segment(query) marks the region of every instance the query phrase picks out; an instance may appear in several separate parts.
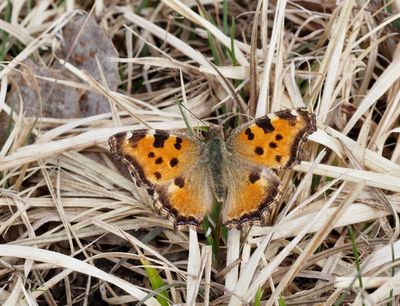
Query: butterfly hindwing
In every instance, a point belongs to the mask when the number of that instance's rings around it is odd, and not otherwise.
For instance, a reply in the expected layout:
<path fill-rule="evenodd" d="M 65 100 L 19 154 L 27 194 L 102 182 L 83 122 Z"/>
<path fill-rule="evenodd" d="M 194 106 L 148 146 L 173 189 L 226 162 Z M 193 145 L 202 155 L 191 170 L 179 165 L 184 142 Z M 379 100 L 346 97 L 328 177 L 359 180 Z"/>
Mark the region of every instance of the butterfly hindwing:
<path fill-rule="evenodd" d="M 281 184 L 278 176 L 270 169 L 252 164 L 246 163 L 240 160 L 236 160 L 230 166 L 226 168 L 226 176 L 230 178 L 227 181 L 227 187 L 228 191 L 226 200 L 224 204 L 223 217 L 223 223 L 229 228 L 235 227 L 240 228 L 244 226 L 255 225 L 263 225 L 265 216 L 278 202 L 281 196 Z"/>
<path fill-rule="evenodd" d="M 138 186 L 147 188 L 154 195 L 156 208 L 163 214 L 169 217 L 180 228 L 193 225 L 197 226 L 210 209 L 212 202 L 211 188 L 202 185 L 209 181 L 205 178 L 205 167 L 198 167 L 198 158 L 201 145 L 198 141 L 183 135 L 176 135 L 160 130 L 137 130 L 129 132 L 122 132 L 114 135 L 109 139 L 110 149 L 114 157 L 122 161 L 127 167 Z"/>
<path fill-rule="evenodd" d="M 227 142 L 228 149 L 236 156 L 242 159 L 273 169 L 288 169 L 299 162 L 299 155 L 308 135 L 316 131 L 316 122 L 315 115 L 302 109 L 295 110 L 286 110 L 280 111 L 255 119 L 253 122 L 240 126 L 233 131 Z"/>
<path fill-rule="evenodd" d="M 179 229 L 184 229 L 191 226 L 197 228 L 200 224 L 203 218 L 210 212 L 213 201 L 213 196 L 211 187 L 205 173 L 207 169 L 204 167 L 196 167 L 187 170 L 184 174 L 160 186 L 156 187 L 154 195 L 156 208 L 160 213 L 169 217 Z"/>

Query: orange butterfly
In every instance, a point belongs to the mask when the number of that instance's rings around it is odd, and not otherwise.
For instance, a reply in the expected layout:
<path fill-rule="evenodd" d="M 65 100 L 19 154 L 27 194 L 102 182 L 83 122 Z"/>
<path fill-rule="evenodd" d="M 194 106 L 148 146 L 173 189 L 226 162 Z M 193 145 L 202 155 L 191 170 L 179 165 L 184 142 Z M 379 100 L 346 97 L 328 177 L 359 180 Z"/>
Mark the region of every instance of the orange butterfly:
<path fill-rule="evenodd" d="M 225 142 L 222 129 L 211 129 L 202 141 L 190 135 L 177 132 L 172 133 L 162 130 L 139 130 L 114 134 L 109 140 L 110 149 L 114 157 L 122 161 L 127 167 L 138 186 L 147 188 L 154 196 L 155 206 L 161 214 L 166 215 L 180 229 L 191 227 L 197 228 L 203 219 L 211 210 L 214 198 L 223 203 L 223 223 L 229 228 L 263 224 L 264 216 L 279 201 L 281 194 L 281 181 L 272 169 L 288 169 L 299 163 L 299 155 L 308 135 L 316 131 L 316 120 L 315 115 L 303 109 L 279 111 L 256 119 L 234 129 Z"/>

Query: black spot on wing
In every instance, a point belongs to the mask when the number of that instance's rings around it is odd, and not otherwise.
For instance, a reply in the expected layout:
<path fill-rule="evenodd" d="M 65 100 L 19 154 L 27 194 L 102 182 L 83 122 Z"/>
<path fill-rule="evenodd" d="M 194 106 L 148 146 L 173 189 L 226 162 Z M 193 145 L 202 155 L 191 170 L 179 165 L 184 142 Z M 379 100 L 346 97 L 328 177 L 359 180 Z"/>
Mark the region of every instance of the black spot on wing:
<path fill-rule="evenodd" d="M 257 146 L 255 149 L 255 153 L 258 155 L 263 155 L 264 153 L 264 149 L 261 147 Z"/>
<path fill-rule="evenodd" d="M 175 178 L 174 183 L 174 184 L 180 188 L 183 188 L 185 184 L 185 182 L 183 178 L 181 177 L 177 177 L 179 178 Z"/>
<path fill-rule="evenodd" d="M 264 117 L 259 118 L 255 120 L 255 124 L 259 127 L 262 128 L 265 134 L 268 133 L 273 132 L 275 129 L 271 123 L 271 121 L 269 117 L 268 116 L 264 116 Z"/>
<path fill-rule="evenodd" d="M 255 136 L 253 132 L 252 134 L 251 128 L 247 128 L 245 131 L 246 136 L 247 134 L 248 140 L 253 140 Z"/>
<path fill-rule="evenodd" d="M 155 161 L 156 164 L 161 164 L 163 161 L 162 157 L 158 157 Z"/>
<path fill-rule="evenodd" d="M 154 152 L 150 152 L 148 155 L 148 158 L 154 158 L 155 156 Z"/>
<path fill-rule="evenodd" d="M 270 142 L 269 145 L 270 148 L 276 148 L 277 146 L 278 145 L 274 142 Z"/>
<path fill-rule="evenodd" d="M 298 116 L 292 114 L 291 110 L 283 110 L 275 113 L 275 115 L 279 117 L 281 119 L 289 121 L 289 123 L 291 126 L 295 126 L 298 119 Z"/>
<path fill-rule="evenodd" d="M 177 165 L 179 162 L 177 158 L 172 158 L 170 161 L 170 166 L 173 167 L 177 166 Z"/>
<path fill-rule="evenodd" d="M 280 155 L 275 155 L 275 159 L 279 164 L 281 162 L 282 156 Z"/>
<path fill-rule="evenodd" d="M 130 146 L 133 147 L 137 147 L 137 142 L 138 144 L 139 140 L 145 137 L 148 131 L 146 129 L 142 129 L 140 130 L 132 131 L 132 136 L 128 139 L 126 138 L 127 134 L 127 132 L 126 131 L 115 134 L 109 138 L 108 142 L 110 147 L 110 150 L 113 155 L 113 157 L 117 159 L 117 160 L 121 160 L 123 157 L 123 152 L 122 148 L 125 142 L 128 141 Z"/>
<path fill-rule="evenodd" d="M 278 142 L 279 141 L 283 139 L 283 136 L 280 134 L 276 134 L 275 138 Z"/>
<path fill-rule="evenodd" d="M 169 133 L 164 131 L 157 130 L 155 134 L 154 135 L 154 139 L 153 146 L 156 148 L 163 148 L 164 146 L 165 141 L 169 138 Z"/>
<path fill-rule="evenodd" d="M 138 142 L 146 136 L 147 130 L 143 129 L 139 130 L 137 130 L 132 132 L 132 136 L 128 139 L 129 143 L 132 147 L 137 147 Z"/>
<path fill-rule="evenodd" d="M 250 172 L 249 179 L 250 183 L 254 184 L 256 182 L 260 179 L 260 175 L 256 172 L 252 172 L 251 174 Z"/>
<path fill-rule="evenodd" d="M 176 141 L 174 145 L 174 147 L 178 150 L 182 149 L 181 148 L 181 144 L 183 141 L 181 137 L 176 137 Z"/>
<path fill-rule="evenodd" d="M 161 179 L 161 177 L 162 177 L 160 172 L 155 172 L 153 173 L 157 180 Z"/>

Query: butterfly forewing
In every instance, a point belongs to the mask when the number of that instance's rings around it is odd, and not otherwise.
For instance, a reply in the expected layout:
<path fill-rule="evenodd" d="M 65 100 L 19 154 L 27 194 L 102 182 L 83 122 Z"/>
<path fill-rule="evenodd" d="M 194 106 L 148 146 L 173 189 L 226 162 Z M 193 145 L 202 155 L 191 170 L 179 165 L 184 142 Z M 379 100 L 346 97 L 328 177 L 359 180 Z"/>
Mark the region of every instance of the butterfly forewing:
<path fill-rule="evenodd" d="M 316 130 L 316 122 L 315 115 L 302 109 L 296 110 L 285 110 L 274 113 L 258 118 L 252 122 L 239 127 L 233 131 L 232 136 L 228 139 L 227 144 L 228 149 L 236 156 L 242 159 L 273 169 L 290 168 L 299 162 L 299 156 L 302 147 L 306 140 L 306 137 Z"/>
<path fill-rule="evenodd" d="M 109 143 L 113 154 L 116 158 L 121 160 L 128 168 L 136 180 L 139 186 L 154 188 L 156 186 L 164 183 L 178 176 L 190 165 L 189 161 L 193 159 L 196 155 L 197 143 L 188 138 L 175 135 L 171 135 L 166 131 L 154 130 L 156 131 L 142 130 L 118 133 L 110 138 Z"/>

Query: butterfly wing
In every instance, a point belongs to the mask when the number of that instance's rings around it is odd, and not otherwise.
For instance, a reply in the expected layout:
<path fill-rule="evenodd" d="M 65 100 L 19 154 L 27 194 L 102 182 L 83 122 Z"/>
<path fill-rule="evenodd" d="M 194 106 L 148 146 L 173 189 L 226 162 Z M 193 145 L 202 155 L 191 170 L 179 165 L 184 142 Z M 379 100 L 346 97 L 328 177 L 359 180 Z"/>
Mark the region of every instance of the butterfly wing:
<path fill-rule="evenodd" d="M 131 175 L 135 180 L 138 186 L 147 188 L 150 193 L 154 193 L 155 206 L 162 214 L 167 216 L 180 228 L 198 225 L 211 208 L 213 198 L 206 172 L 206 167 L 198 162 L 201 149 L 201 143 L 189 137 L 181 135 L 173 135 L 166 131 L 157 130 L 153 131 L 147 130 L 137 130 L 129 132 L 124 132 L 113 135 L 109 140 L 110 150 L 115 158 L 122 161 L 127 167 Z"/>
<path fill-rule="evenodd" d="M 262 166 L 251 164 L 239 159 L 232 161 L 231 165 L 226 168 L 225 177 L 230 177 L 226 183 L 228 188 L 228 192 L 223 214 L 223 223 L 229 228 L 235 227 L 239 228 L 249 225 L 263 225 L 266 214 L 271 211 L 273 207 L 277 204 L 281 196 L 281 184 L 278 176 L 272 170 Z"/>
<path fill-rule="evenodd" d="M 274 169 L 288 169 L 299 163 L 299 156 L 308 135 L 316 131 L 316 120 L 315 115 L 303 109 L 287 110 L 280 111 L 258 118 L 252 122 L 238 127 L 232 133 L 227 142 L 227 148 L 235 155 L 245 160 Z"/>
<path fill-rule="evenodd" d="M 290 168 L 299 162 L 299 155 L 308 135 L 316 131 L 316 120 L 314 115 L 302 109 L 281 111 L 261 117 L 234 130 L 226 142 L 227 150 L 231 152 L 230 163 L 226 168 L 225 177 L 229 178 L 226 183 L 228 191 L 225 207 L 224 218 L 224 224 L 229 228 L 235 227 L 240 228 L 245 225 L 263 225 L 265 216 L 278 202 L 281 196 L 281 182 L 272 169 Z"/>
<path fill-rule="evenodd" d="M 165 215 L 174 222 L 178 229 L 186 229 L 189 227 L 198 228 L 203 218 L 210 212 L 213 201 L 213 195 L 206 171 L 206 167 L 201 166 L 191 168 L 172 180 L 164 184 L 157 187 L 154 194 L 156 208 L 161 214 Z"/>

